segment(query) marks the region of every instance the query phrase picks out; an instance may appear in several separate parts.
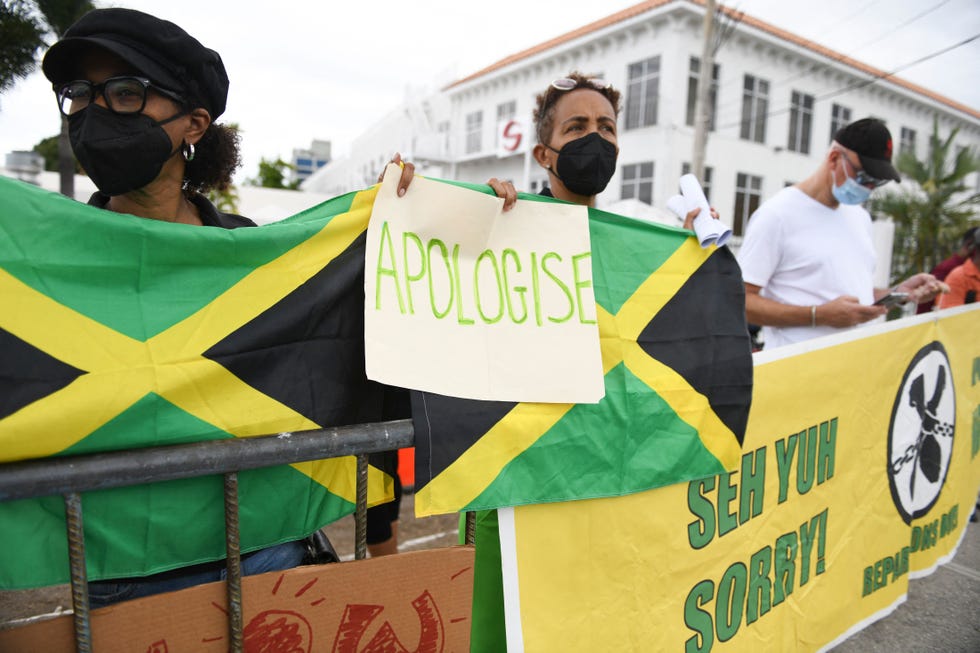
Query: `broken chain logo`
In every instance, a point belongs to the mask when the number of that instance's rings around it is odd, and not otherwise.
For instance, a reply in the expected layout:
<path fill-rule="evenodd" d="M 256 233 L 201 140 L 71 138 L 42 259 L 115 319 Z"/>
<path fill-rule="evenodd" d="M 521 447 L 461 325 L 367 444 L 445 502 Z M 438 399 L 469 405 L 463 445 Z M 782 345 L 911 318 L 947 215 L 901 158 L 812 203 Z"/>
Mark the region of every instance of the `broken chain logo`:
<path fill-rule="evenodd" d="M 927 514 L 936 501 L 944 484 L 951 457 L 955 422 L 955 395 L 948 356 L 940 342 L 936 341 L 919 350 L 906 371 L 893 406 L 889 429 L 888 468 L 892 497 L 898 511 L 906 523 Z"/>

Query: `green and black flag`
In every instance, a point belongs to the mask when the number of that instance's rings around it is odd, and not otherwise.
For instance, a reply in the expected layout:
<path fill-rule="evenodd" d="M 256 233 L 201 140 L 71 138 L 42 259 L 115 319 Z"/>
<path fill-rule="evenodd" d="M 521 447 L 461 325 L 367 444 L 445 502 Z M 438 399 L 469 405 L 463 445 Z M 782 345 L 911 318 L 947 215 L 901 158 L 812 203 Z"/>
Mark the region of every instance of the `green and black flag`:
<path fill-rule="evenodd" d="M 589 209 L 593 275 L 605 379 L 605 397 L 597 404 L 557 404 L 475 401 L 413 391 L 413 413 L 416 442 L 416 513 L 421 515 L 620 495 L 717 474 L 737 467 L 752 394 L 752 359 L 745 319 L 744 288 L 737 263 L 728 248 L 701 249 L 690 232 L 634 220 Z"/>
<path fill-rule="evenodd" d="M 376 189 L 338 197 L 284 221 L 258 228 L 232 230 L 171 224 L 112 213 L 0 177 L 0 462 L 304 430 L 380 420 L 384 388 L 365 380 L 363 356 L 363 263 L 365 232 Z M 82 496 L 90 579 L 141 575 L 224 557 L 222 478 L 205 477 L 87 493 Z M 243 552 L 299 538 L 353 510 L 355 497 L 354 459 L 350 457 L 240 473 L 240 527 Z M 11 589 L 66 582 L 68 575 L 63 503 L 60 497 L 0 502 L 0 588 Z M 381 500 L 386 478 L 374 469 L 370 475 L 374 503 Z"/>

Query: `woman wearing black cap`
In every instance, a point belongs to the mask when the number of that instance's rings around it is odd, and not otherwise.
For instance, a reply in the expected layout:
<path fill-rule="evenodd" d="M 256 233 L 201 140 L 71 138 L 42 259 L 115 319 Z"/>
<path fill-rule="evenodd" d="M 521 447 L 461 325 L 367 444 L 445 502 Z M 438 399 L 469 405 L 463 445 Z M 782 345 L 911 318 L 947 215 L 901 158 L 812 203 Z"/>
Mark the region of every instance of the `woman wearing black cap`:
<path fill-rule="evenodd" d="M 99 189 L 89 203 L 116 212 L 172 222 L 230 228 L 255 225 L 252 221 L 240 216 L 219 213 L 201 193 L 226 188 L 240 163 L 237 132 L 214 122 L 225 110 L 229 82 L 221 58 L 173 23 L 130 9 L 102 9 L 89 12 L 67 30 L 63 38 L 48 50 L 41 68 L 52 83 L 61 109 L 69 121 L 69 138 L 78 161 Z M 406 164 L 399 186 L 407 186 L 412 176 L 412 167 Z"/>
<path fill-rule="evenodd" d="M 251 220 L 237 215 L 220 213 L 201 193 L 226 187 L 240 162 L 236 132 L 213 121 L 224 112 L 229 82 L 220 56 L 197 41 L 177 25 L 141 12 L 127 9 L 100 9 L 88 13 L 66 31 L 63 39 L 51 46 L 42 63 L 43 71 L 53 85 L 62 112 L 68 117 L 70 141 L 77 159 L 99 189 L 88 203 L 114 212 L 158 220 L 231 229 L 255 225 Z M 89 583 L 90 599 L 97 606 L 218 580 L 223 576 L 224 560 L 165 572 L 154 576 Z M 301 564 L 308 551 L 306 542 L 295 540 L 241 556 L 244 575 L 291 568 Z M 399 186 L 407 186 L 412 177 L 412 165 L 405 165 Z"/>
<path fill-rule="evenodd" d="M 255 224 L 239 216 L 221 214 L 199 193 L 226 187 L 239 163 L 238 140 L 235 131 L 213 122 L 224 110 L 229 82 L 218 54 L 202 45 L 176 25 L 134 10 L 106 9 L 89 12 L 66 31 L 65 36 L 48 51 L 42 64 L 45 75 L 51 80 L 62 112 L 68 117 L 70 141 L 78 161 L 99 189 L 89 203 L 117 212 L 166 221 L 231 228 Z"/>

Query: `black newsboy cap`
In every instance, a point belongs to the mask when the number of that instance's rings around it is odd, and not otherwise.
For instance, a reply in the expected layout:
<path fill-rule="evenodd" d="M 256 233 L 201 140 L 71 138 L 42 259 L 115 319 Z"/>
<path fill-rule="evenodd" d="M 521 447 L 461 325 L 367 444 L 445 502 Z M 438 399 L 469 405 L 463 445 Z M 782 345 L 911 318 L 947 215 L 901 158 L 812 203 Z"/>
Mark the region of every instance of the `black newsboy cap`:
<path fill-rule="evenodd" d="M 48 79 L 57 85 L 76 78 L 81 54 L 95 46 L 114 53 L 159 86 L 183 95 L 196 106 L 203 106 L 214 120 L 225 111 L 229 81 L 221 59 L 217 52 L 205 47 L 176 24 L 136 10 L 117 8 L 91 10 L 66 30 L 64 37 L 50 48 L 43 59 L 42 69 Z"/>

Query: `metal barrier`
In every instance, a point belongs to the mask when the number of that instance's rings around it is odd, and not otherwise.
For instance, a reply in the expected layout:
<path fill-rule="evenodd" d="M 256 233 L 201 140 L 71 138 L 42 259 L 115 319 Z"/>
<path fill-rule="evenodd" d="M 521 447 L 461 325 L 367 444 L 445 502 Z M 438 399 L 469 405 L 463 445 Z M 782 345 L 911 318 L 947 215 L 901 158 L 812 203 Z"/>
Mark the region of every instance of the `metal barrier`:
<path fill-rule="evenodd" d="M 216 474 L 224 474 L 225 520 L 228 611 L 230 650 L 239 653 L 243 650 L 243 626 L 238 518 L 238 471 L 351 455 L 356 456 L 355 560 L 366 558 L 366 530 L 368 454 L 415 446 L 411 419 L 325 429 L 129 450 L 80 456 L 51 458 L 0 464 L 0 502 L 54 495 L 64 495 L 71 581 L 76 650 L 80 653 L 91 653 L 92 646 L 81 500 L 81 492 Z M 468 512 L 466 522 L 466 543 L 473 543 L 474 517 Z"/>

